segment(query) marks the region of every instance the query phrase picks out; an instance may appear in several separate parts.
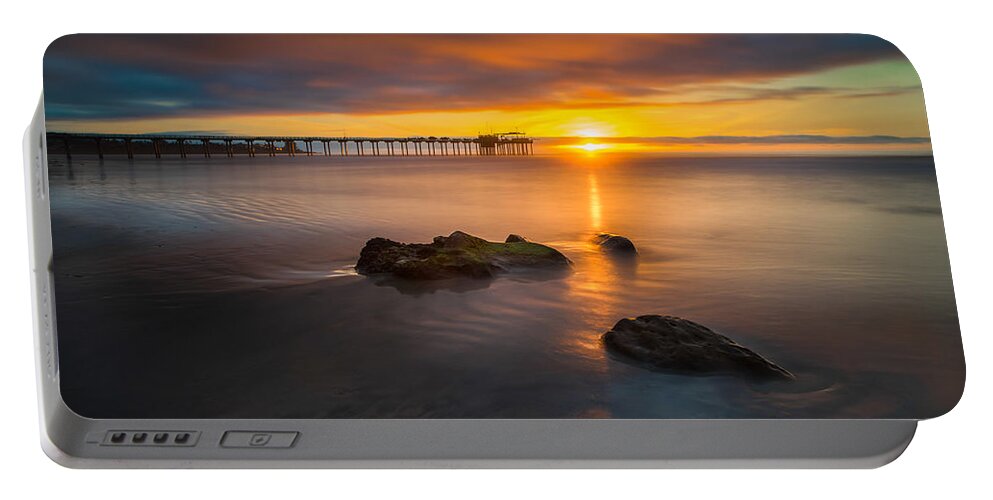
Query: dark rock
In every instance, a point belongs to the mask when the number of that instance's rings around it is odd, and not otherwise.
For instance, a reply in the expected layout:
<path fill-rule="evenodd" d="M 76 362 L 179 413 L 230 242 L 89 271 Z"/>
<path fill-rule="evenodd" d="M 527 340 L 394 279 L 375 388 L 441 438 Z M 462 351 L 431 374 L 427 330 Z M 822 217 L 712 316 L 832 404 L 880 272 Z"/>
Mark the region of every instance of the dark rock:
<path fill-rule="evenodd" d="M 522 236 L 515 234 L 511 234 L 506 237 L 505 243 L 529 243 L 530 241 L 526 238 Z"/>
<path fill-rule="evenodd" d="M 599 233 L 594 237 L 592 241 L 606 251 L 614 254 L 625 255 L 633 255 L 638 253 L 636 248 L 631 240 L 623 236 L 607 233 Z"/>
<path fill-rule="evenodd" d="M 736 374 L 758 379 L 795 379 L 790 372 L 730 339 L 694 322 L 671 316 L 645 315 L 639 317 L 622 319 L 609 331 L 602 335 L 603 344 L 613 352 L 660 370 L 688 374 Z"/>
<path fill-rule="evenodd" d="M 438 280 L 458 277 L 491 278 L 502 272 L 518 269 L 542 269 L 565 270 L 571 269 L 571 261 L 554 248 L 531 242 L 515 242 L 503 243 L 491 242 L 457 230 L 447 237 L 437 235 L 430 244 L 411 243 L 407 244 L 383 238 L 374 238 L 368 241 L 362 250 L 355 269 L 361 274 L 390 274 L 397 277 L 415 280 Z"/>

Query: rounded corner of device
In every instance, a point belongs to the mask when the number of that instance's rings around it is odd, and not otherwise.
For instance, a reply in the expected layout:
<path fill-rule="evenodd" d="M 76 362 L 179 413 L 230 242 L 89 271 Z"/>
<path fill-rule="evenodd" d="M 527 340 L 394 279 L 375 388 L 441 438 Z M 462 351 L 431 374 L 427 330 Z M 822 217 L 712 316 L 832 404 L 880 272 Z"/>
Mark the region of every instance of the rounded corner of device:
<path fill-rule="evenodd" d="M 54 463 L 65 468 L 74 469 L 86 468 L 86 464 L 88 460 L 82 457 L 72 455 L 62 448 L 52 440 L 48 429 L 42 426 L 41 433 L 40 447 L 45 455 Z"/>
<path fill-rule="evenodd" d="M 918 421 L 914 420 L 900 422 L 903 424 L 903 436 L 887 448 L 874 455 L 864 457 L 859 461 L 863 464 L 863 468 L 874 469 L 889 465 L 903 455 L 916 435 Z"/>

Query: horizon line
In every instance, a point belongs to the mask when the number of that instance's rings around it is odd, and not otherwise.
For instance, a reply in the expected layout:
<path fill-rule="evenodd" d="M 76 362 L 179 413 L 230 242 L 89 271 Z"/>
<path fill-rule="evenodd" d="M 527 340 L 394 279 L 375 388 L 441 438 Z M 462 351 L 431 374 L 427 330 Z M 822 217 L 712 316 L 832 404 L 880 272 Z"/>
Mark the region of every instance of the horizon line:
<path fill-rule="evenodd" d="M 769 145 L 875 145 L 898 144 L 930 144 L 932 139 L 928 136 L 899 136 L 882 134 L 862 135 L 793 134 L 772 134 L 768 135 L 715 135 L 681 136 L 541 136 L 528 137 L 533 140 L 568 141 L 602 141 L 618 144 L 651 143 L 655 144 L 692 145 L 718 144 L 723 145 L 746 145 L 750 144 Z M 212 137 L 233 139 L 259 137 L 291 140 L 324 139 L 413 139 L 459 139 L 476 138 L 487 135 L 502 135 L 505 133 L 463 135 L 358 136 L 336 136 L 269 134 L 234 134 L 216 131 L 172 131 L 137 133 L 103 133 L 75 132 L 55 130 L 45 132 L 49 134 L 88 137 L 123 137 L 150 138 L 166 136 L 177 137 Z"/>

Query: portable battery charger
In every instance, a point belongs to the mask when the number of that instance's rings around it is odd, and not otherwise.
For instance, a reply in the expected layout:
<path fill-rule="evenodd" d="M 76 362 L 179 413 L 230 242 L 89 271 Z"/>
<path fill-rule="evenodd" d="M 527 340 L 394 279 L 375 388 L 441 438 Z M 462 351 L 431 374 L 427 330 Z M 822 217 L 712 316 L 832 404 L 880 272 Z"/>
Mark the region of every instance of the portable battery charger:
<path fill-rule="evenodd" d="M 920 421 L 949 412 L 962 394 L 965 368 L 921 82 L 907 57 L 886 40 L 866 35 L 70 35 L 52 42 L 44 59 L 44 96 L 24 141 L 43 449 L 56 463 L 79 467 L 876 467 L 901 455 Z"/>

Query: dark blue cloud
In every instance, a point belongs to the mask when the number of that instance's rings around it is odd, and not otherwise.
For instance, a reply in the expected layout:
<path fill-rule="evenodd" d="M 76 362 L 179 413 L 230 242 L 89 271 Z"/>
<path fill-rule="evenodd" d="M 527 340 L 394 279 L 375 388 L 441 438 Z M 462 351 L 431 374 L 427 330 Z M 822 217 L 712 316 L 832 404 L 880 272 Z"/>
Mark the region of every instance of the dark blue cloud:
<path fill-rule="evenodd" d="M 864 62 L 904 57 L 894 46 L 879 38 L 860 35 L 556 36 L 546 35 L 497 36 L 489 35 L 389 36 L 367 35 L 75 35 L 54 41 L 45 58 L 46 107 L 49 118 L 128 118 L 239 113 L 388 112 L 447 109 L 485 109 L 581 105 L 588 93 L 608 97 L 599 105 L 608 105 L 664 92 L 664 87 L 700 83 L 751 82 Z"/>

